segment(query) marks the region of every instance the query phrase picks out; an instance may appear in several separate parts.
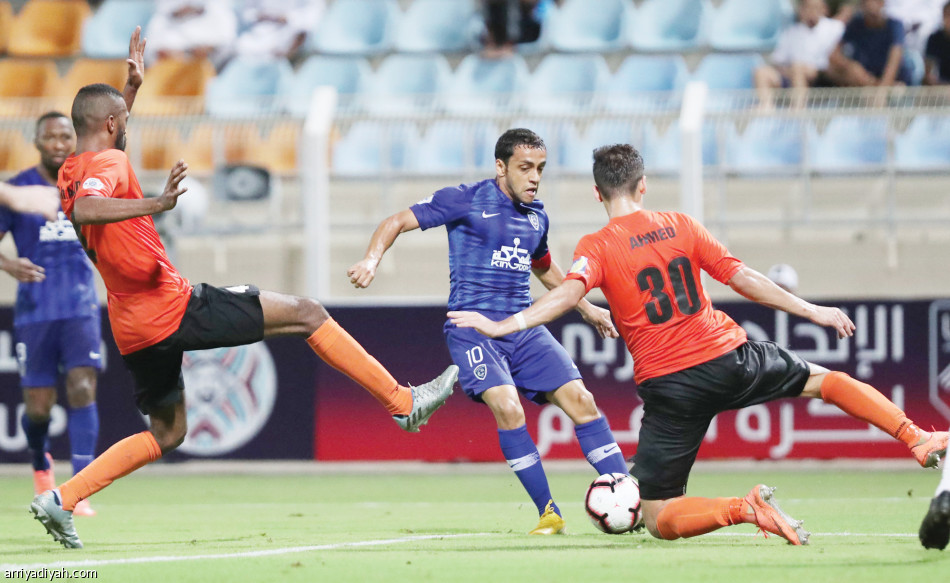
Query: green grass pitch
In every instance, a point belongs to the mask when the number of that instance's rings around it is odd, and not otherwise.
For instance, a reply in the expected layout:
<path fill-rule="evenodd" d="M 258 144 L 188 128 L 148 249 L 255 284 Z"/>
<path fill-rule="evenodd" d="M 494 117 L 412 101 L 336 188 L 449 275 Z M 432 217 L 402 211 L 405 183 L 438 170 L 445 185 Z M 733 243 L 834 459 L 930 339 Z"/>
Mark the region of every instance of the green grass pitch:
<path fill-rule="evenodd" d="M 32 485 L 26 466 L 21 475 L 5 468 L 0 483 L 0 573 L 20 565 L 96 569 L 99 581 L 162 582 L 267 581 L 547 582 L 617 580 L 679 582 L 769 583 L 774 581 L 895 582 L 931 583 L 950 580 L 950 551 L 924 551 L 915 534 L 940 475 L 926 470 L 836 471 L 834 466 L 795 471 L 764 465 L 762 471 L 726 471 L 701 465 L 691 478 L 690 495 L 702 496 L 743 495 L 757 482 L 778 486 L 777 499 L 792 516 L 803 519 L 813 535 L 809 547 L 793 548 L 777 537 L 754 537 L 752 526 L 733 527 L 690 540 L 658 541 L 643 533 L 614 536 L 597 533 L 584 514 L 581 498 L 594 475 L 575 464 L 549 470 L 551 485 L 569 526 L 566 536 L 532 537 L 525 534 L 536 522 L 537 514 L 514 477 L 494 464 L 482 466 L 436 466 L 414 474 L 396 466 L 367 464 L 357 470 L 255 475 L 188 475 L 149 468 L 120 481 L 91 499 L 99 514 L 92 518 L 76 517 L 77 529 L 87 548 L 67 551 L 56 545 L 27 511 Z"/>

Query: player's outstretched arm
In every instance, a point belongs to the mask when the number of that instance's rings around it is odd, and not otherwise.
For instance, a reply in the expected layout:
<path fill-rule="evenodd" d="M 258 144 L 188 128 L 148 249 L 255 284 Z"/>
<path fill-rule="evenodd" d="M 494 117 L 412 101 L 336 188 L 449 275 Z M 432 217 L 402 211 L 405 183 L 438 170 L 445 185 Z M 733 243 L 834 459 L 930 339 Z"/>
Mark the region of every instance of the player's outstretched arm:
<path fill-rule="evenodd" d="M 60 209 L 60 203 L 58 191 L 53 187 L 36 185 L 20 186 L 15 186 L 0 182 L 0 204 L 7 207 L 16 212 L 23 213 L 39 214 L 50 220 L 56 220 Z"/>
<path fill-rule="evenodd" d="M 484 335 L 491 337 L 501 337 L 522 330 L 545 324 L 558 318 L 577 306 L 587 292 L 583 282 L 571 279 L 564 282 L 544 295 L 528 308 L 504 320 L 497 322 L 490 320 L 481 314 L 475 312 L 459 311 L 451 311 L 446 314 L 457 327 L 472 328 Z"/>
<path fill-rule="evenodd" d="M 180 184 L 187 175 L 187 165 L 183 160 L 179 160 L 173 168 L 166 183 L 165 189 L 160 196 L 154 198 L 128 199 L 111 198 L 104 196 L 83 196 L 76 199 L 73 208 L 71 219 L 74 224 L 104 224 L 118 222 L 137 217 L 156 214 L 170 210 L 176 206 L 178 198 L 188 190 Z"/>
<path fill-rule="evenodd" d="M 585 320 L 596 329 L 602 338 L 617 338 L 619 334 L 613 324 L 610 311 L 599 307 L 583 298 L 577 303 L 576 308 Z M 547 268 L 531 270 L 548 290 L 554 289 L 564 281 L 564 273 L 557 263 L 552 260 Z"/>
<path fill-rule="evenodd" d="M 818 325 L 831 327 L 835 329 L 839 338 L 852 336 L 855 328 L 854 324 L 844 312 L 837 308 L 819 306 L 806 301 L 786 291 L 778 286 L 767 277 L 755 270 L 748 267 L 744 267 L 728 281 L 729 286 L 743 297 L 772 308 L 777 309 L 808 319 Z"/>
<path fill-rule="evenodd" d="M 376 269 L 384 254 L 392 245 L 400 234 L 409 231 L 419 228 L 419 223 L 414 213 L 408 209 L 393 215 L 382 221 L 373 234 L 364 258 L 346 270 L 351 282 L 356 288 L 367 288 L 375 277 Z"/>
<path fill-rule="evenodd" d="M 129 70 L 127 82 L 123 92 L 123 97 L 127 105 L 127 109 L 131 112 L 134 101 L 138 90 L 144 82 L 144 73 L 145 69 L 144 60 L 144 55 L 146 40 L 141 37 L 141 28 L 139 25 L 133 32 L 130 39 L 128 64 Z"/>

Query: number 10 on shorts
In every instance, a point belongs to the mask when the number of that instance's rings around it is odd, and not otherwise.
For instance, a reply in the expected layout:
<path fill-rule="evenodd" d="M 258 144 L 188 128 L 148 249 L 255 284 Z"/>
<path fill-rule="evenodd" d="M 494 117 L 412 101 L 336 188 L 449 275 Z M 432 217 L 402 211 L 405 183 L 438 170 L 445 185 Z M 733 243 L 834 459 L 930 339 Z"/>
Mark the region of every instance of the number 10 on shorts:
<path fill-rule="evenodd" d="M 483 352 L 481 346 L 476 346 L 466 351 L 467 358 L 469 367 L 473 367 L 479 363 L 483 362 Z"/>

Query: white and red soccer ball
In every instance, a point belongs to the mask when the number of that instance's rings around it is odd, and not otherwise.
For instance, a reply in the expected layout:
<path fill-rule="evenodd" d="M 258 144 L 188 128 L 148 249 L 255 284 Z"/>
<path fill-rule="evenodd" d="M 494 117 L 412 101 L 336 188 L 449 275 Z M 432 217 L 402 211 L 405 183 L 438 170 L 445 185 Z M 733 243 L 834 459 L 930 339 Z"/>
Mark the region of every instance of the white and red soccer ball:
<path fill-rule="evenodd" d="M 641 507 L 640 492 L 637 482 L 630 475 L 618 473 L 602 474 L 592 482 L 587 492 L 585 500 L 585 509 L 593 524 L 600 530 L 609 534 L 620 534 L 632 531 L 641 525 L 643 517 Z"/>

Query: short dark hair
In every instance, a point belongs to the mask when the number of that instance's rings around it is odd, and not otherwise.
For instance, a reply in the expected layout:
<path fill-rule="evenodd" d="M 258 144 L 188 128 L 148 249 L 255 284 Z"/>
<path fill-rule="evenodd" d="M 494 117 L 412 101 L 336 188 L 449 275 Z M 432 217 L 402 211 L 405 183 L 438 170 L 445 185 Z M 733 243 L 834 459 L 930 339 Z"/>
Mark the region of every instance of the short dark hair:
<path fill-rule="evenodd" d="M 88 116 L 98 113 L 94 109 L 96 104 L 105 97 L 112 98 L 123 98 L 123 94 L 113 87 L 107 84 L 100 83 L 83 86 L 77 94 L 73 102 L 71 111 L 73 123 L 77 136 L 88 130 Z"/>
<path fill-rule="evenodd" d="M 532 149 L 536 149 L 547 150 L 544 141 L 535 133 L 529 129 L 521 128 L 515 128 L 505 131 L 496 142 L 494 154 L 496 160 L 501 160 L 507 165 L 514 152 L 515 148 L 519 146 L 523 146 Z"/>
<path fill-rule="evenodd" d="M 64 118 L 68 120 L 70 118 L 61 112 L 57 111 L 48 111 L 39 117 L 36 121 L 35 126 L 35 130 L 36 134 L 39 134 L 39 130 L 43 123 L 48 120 L 53 119 Z"/>
<path fill-rule="evenodd" d="M 628 144 L 615 144 L 601 147 L 594 150 L 593 155 L 593 173 L 595 182 L 602 196 L 609 199 L 618 191 L 632 192 L 644 175 L 644 164 L 640 153 L 632 146 Z"/>

